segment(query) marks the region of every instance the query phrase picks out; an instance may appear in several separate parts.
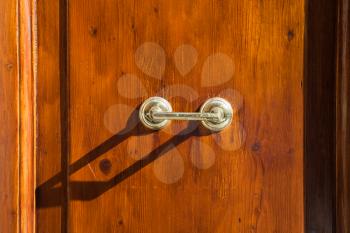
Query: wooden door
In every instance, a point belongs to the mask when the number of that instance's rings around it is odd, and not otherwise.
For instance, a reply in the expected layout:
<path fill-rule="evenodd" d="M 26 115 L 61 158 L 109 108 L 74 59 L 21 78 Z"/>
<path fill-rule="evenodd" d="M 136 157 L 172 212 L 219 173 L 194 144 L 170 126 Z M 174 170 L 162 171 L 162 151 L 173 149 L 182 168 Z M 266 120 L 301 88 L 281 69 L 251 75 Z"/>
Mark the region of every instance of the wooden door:
<path fill-rule="evenodd" d="M 105 0 L 101 1 L 63 0 L 56 1 L 30 0 L 1 0 L 0 5 L 0 203 L 2 208 L 0 218 L 0 233 L 69 232 L 265 232 L 348 233 L 350 211 L 349 108 L 349 0 L 267 1 L 243 1 L 233 0 L 203 1 Z M 235 109 L 231 126 L 221 132 L 210 132 L 195 122 L 174 122 L 158 132 L 147 130 L 139 123 L 137 113 L 141 103 L 150 96 L 160 96 L 169 100 L 175 111 L 195 112 L 209 98 L 217 96 L 227 99 Z"/>
<path fill-rule="evenodd" d="M 148 0 L 144 1 L 88 0 L 68 1 L 38 1 L 37 8 L 38 45 L 37 110 L 38 115 L 37 154 L 36 227 L 38 233 L 73 232 L 151 232 L 179 232 L 222 233 L 226 232 L 297 233 L 304 232 L 303 161 L 303 135 L 304 9 L 305 2 L 301 0 L 271 1 Z M 193 123 L 173 121 L 168 127 L 159 131 L 146 130 L 139 122 L 137 112 L 141 103 L 150 96 L 161 96 L 167 99 L 175 111 L 194 112 L 209 98 L 218 96 L 227 99 L 235 110 L 231 126 L 221 132 L 213 133 Z"/>

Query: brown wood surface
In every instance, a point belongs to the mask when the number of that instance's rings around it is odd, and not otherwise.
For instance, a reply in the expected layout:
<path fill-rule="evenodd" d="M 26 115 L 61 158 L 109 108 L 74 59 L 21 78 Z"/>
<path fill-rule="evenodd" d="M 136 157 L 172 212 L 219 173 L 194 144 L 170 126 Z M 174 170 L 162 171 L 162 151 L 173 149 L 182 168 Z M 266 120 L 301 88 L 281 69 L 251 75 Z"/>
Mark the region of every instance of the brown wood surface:
<path fill-rule="evenodd" d="M 38 1 L 38 103 L 37 206 L 37 232 L 268 232 L 298 233 L 304 231 L 303 198 L 303 109 L 304 0 L 274 1 L 96 1 L 67 1 L 53 3 Z M 224 142 L 237 134 L 234 126 L 216 136 L 210 135 L 204 130 L 198 130 L 186 135 L 172 135 L 166 132 L 150 132 L 137 125 L 124 134 L 114 134 L 107 130 L 104 124 L 104 114 L 113 104 L 125 104 L 134 109 L 146 98 L 159 93 L 170 100 L 175 110 L 182 111 L 195 111 L 205 99 L 219 95 L 227 88 L 232 88 L 241 93 L 244 103 L 236 118 L 240 120 L 246 133 L 246 138 L 242 147 L 235 151 L 226 151 L 214 141 Z M 149 41 L 157 43 L 164 49 L 166 56 L 165 72 L 161 79 L 152 78 L 138 69 L 134 55 L 138 47 Z M 218 52 L 227 54 L 234 62 L 234 77 L 226 82 L 214 79 L 208 82 L 223 84 L 214 87 L 202 87 L 200 79 L 203 66 L 207 57 Z M 179 159 L 178 152 L 184 162 L 184 173 L 180 180 L 172 184 L 163 184 L 152 171 L 158 166 L 163 170 L 162 158 L 170 155 Z M 198 62 L 184 78 L 174 64 L 173 56 L 178 46 L 185 43 L 198 50 Z M 197 143 L 204 143 L 215 152 L 216 159 L 212 168 L 201 170 L 193 166 L 189 155 L 191 150 L 200 155 L 205 155 L 209 151 L 199 146 L 192 147 Z M 168 87 L 175 84 L 188 86 L 198 92 L 199 99 L 192 100 L 176 97 L 179 91 Z M 118 81 L 123 74 L 136 74 L 148 94 L 141 96 L 140 83 L 124 84 L 118 91 Z M 130 147 L 145 156 L 142 161 L 131 158 Z M 130 113 L 119 112 L 120 122 L 124 122 Z M 120 95 L 123 90 L 131 88 L 129 94 Z M 176 174 L 177 170 L 170 165 L 169 171 Z"/>
<path fill-rule="evenodd" d="M 1 54 L 0 63 L 0 85 L 1 89 L 0 100 L 0 123 L 1 127 L 0 140 L 0 168 L 1 172 L 0 177 L 0 202 L 2 209 L 2 213 L 0 219 L 0 232 L 34 232 L 35 228 L 35 194 L 34 196 L 35 184 L 34 180 L 35 174 L 35 93 L 35 84 L 34 59 L 35 53 L 32 33 L 33 27 L 32 17 L 34 13 L 34 6 L 32 1 L 9 1 L 5 0 L 0 3 L 1 14 L 0 25 L 1 30 L 0 39 Z"/>
<path fill-rule="evenodd" d="M 19 130 L 19 197 L 19 232 L 23 232 L 30 233 L 35 231 L 35 161 L 36 118 L 35 108 L 36 63 L 36 36 L 36 30 L 34 18 L 36 18 L 35 11 L 35 1 L 23 0 L 18 1 L 18 51 L 19 63 L 18 67 L 19 75 Z"/>
<path fill-rule="evenodd" d="M 338 4 L 338 20 L 337 67 L 337 123 L 336 144 L 337 148 L 336 175 L 336 219 L 337 233 L 350 233 L 350 12 L 350 4 L 349 0 L 341 0 Z"/>
<path fill-rule="evenodd" d="M 348 158 L 349 92 L 349 0 L 331 1 L 308 0 L 305 20 L 302 1 L 269 2 L 203 1 L 188 3 L 184 1 L 85 2 L 47 2 L 27 0 L 13 1 L 0 1 L 0 45 L 2 54 L 0 72 L 0 123 L 2 127 L 0 135 L 0 203 L 3 209 L 0 221 L 0 232 L 34 232 L 34 161 L 37 161 L 37 232 L 281 232 L 302 232 L 305 223 L 305 232 L 349 232 L 349 162 Z M 176 110 L 195 111 L 206 98 L 218 95 L 224 89 L 233 88 L 242 94 L 244 105 L 235 119 L 241 121 L 247 136 L 242 147 L 235 151 L 225 151 L 229 136 L 237 136 L 237 129 L 233 127 L 213 138 L 206 131 L 198 130 L 183 136 L 168 132 L 151 133 L 138 125 L 125 135 L 115 135 L 106 129 L 103 119 L 107 109 L 114 104 L 126 104 L 135 109 L 147 97 L 156 94 L 160 94 L 170 99 Z M 155 42 L 165 49 L 166 57 L 165 73 L 160 80 L 150 78 L 144 65 L 144 73 L 136 66 L 134 54 L 138 47 L 148 41 Z M 226 53 L 234 60 L 235 73 L 232 80 L 207 80 L 205 84 L 222 83 L 215 87 L 200 87 L 200 76 L 207 56 L 216 52 Z M 162 158 L 179 154 L 184 161 L 184 175 L 174 184 L 163 184 L 151 168 L 157 167 L 163 169 Z M 192 65 L 181 58 L 185 55 L 172 59 L 177 47 L 183 43 L 189 44 L 198 50 L 198 61 L 189 73 L 185 70 Z M 216 160 L 211 168 L 200 170 L 190 162 L 191 152 L 204 157 L 215 151 Z M 142 82 L 121 82 L 123 74 L 136 74 Z M 303 156 L 304 165 L 305 209 L 303 205 Z M 134 160 L 137 152 L 147 157 L 141 161 Z M 165 164 L 165 168 L 174 173 L 183 167 L 172 168 Z M 119 121 L 123 123 L 127 116 L 119 114 Z M 193 99 L 193 90 L 198 92 L 198 99 Z M 303 107 L 302 85 L 306 94 Z M 302 136 L 306 141 L 303 155 Z M 172 88 L 172 84 L 188 85 Z M 304 110 L 305 126 L 301 123 Z M 151 74 L 158 71 L 147 68 Z M 306 24 L 305 41 L 303 33 Z M 173 131 L 179 125 L 173 124 Z"/>
<path fill-rule="evenodd" d="M 336 22 L 337 8 L 336 1 L 322 0 L 311 0 L 307 2 L 307 21 L 305 47 L 306 47 L 305 54 L 305 119 L 305 167 L 304 171 L 305 181 L 305 220 L 306 232 L 318 232 L 331 233 L 335 232 L 336 227 L 335 222 L 335 192 L 336 182 L 335 175 L 336 145 L 335 147 L 336 139 L 336 73 L 335 61 L 336 55 Z"/>
<path fill-rule="evenodd" d="M 59 182 L 54 185 L 60 186 L 60 192 L 55 196 L 48 194 L 44 198 L 37 189 L 36 201 L 37 207 L 41 205 L 43 201 L 52 199 L 59 203 L 49 208 L 37 208 L 36 218 L 37 226 L 37 232 L 68 232 L 66 228 L 66 222 L 67 218 L 66 211 L 67 202 L 66 183 L 62 186 L 62 181 L 66 178 L 65 167 L 65 162 L 67 158 L 65 143 L 67 139 L 65 134 L 66 118 L 64 114 L 66 107 L 65 102 L 65 85 L 67 84 L 65 72 L 66 49 L 62 45 L 66 39 L 65 21 L 66 19 L 64 1 L 58 1 L 52 2 L 46 1 L 42 1 L 37 4 L 38 44 L 38 74 L 37 93 L 38 103 L 37 107 L 38 115 L 38 135 L 37 142 L 38 146 L 37 157 L 37 174 L 36 181 L 39 185 L 62 171 L 58 178 Z"/>
<path fill-rule="evenodd" d="M 0 123 L 1 127 L 0 134 L 0 204 L 2 208 L 2 213 L 0 219 L 0 232 L 17 232 L 18 228 L 18 219 L 19 215 L 18 200 L 18 193 L 19 189 L 18 178 L 18 140 L 18 88 L 17 51 L 17 36 L 16 31 L 17 17 L 16 10 L 17 8 L 16 1 L 0 1 L 0 26 L 1 30 L 0 37 L 0 46 L 1 50 L 0 63 Z"/>

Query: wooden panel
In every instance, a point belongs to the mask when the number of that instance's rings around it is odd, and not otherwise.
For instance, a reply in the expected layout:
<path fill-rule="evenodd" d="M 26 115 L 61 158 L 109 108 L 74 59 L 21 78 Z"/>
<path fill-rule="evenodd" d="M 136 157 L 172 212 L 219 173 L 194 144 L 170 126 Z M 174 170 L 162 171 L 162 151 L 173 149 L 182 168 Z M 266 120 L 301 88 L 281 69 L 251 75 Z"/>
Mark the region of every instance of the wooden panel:
<path fill-rule="evenodd" d="M 1 78 L 0 83 L 1 88 L 0 101 L 0 124 L 2 128 L 0 135 L 0 167 L 1 173 L 0 178 L 1 190 L 0 203 L 3 209 L 0 221 L 0 232 L 27 232 L 29 233 L 34 231 L 34 206 L 35 198 L 34 194 L 35 186 L 34 182 L 35 172 L 35 168 L 34 164 L 35 160 L 34 138 L 35 132 L 34 96 L 35 90 L 34 85 L 35 81 L 33 68 L 35 63 L 33 57 L 35 53 L 33 49 L 32 36 L 32 18 L 33 10 L 31 1 L 2 1 L 0 5 L 2 16 L 0 20 L 1 35 L 0 38 L 0 45 L 2 53 L 0 60 L 0 74 Z"/>
<path fill-rule="evenodd" d="M 336 116 L 335 93 L 336 87 L 335 64 L 334 59 L 336 56 L 336 2 L 325 0 L 311 0 L 307 2 L 307 19 L 306 42 L 305 89 L 305 194 L 306 204 L 305 202 L 306 228 L 306 232 L 318 232 L 331 233 L 335 231 L 334 213 L 335 207 L 335 186 L 336 182 L 335 177 L 335 138 Z"/>
<path fill-rule="evenodd" d="M 117 3 L 113 1 L 75 1 L 69 3 L 69 34 L 70 105 L 69 114 L 70 121 L 71 167 L 85 160 L 86 165 L 71 176 L 69 217 L 70 221 L 70 232 L 245 232 L 251 230 L 261 232 L 303 232 L 302 149 L 302 118 L 303 40 L 303 1 L 276 2 L 212 1 L 125 1 Z M 200 97 L 191 102 L 169 97 L 176 95 L 170 90 L 161 94 L 170 99 L 176 109 L 183 111 L 194 111 L 205 98 L 217 95 L 227 87 L 237 89 L 244 98 L 244 109 L 240 116 L 247 132 L 246 147 L 232 153 L 218 148 L 211 136 L 193 137 L 169 136 L 162 132 L 144 135 L 142 141 L 151 152 L 144 161 L 136 162 L 127 154 L 131 139 L 148 133 L 136 127 L 135 136 L 127 134 L 114 136 L 104 127 L 103 120 L 109 107 L 115 104 L 126 104 L 134 109 L 144 98 L 131 99 L 133 93 L 123 96 L 117 92 L 118 80 L 124 73 L 136 74 L 151 97 L 163 88 L 175 84 L 184 84 L 198 92 Z M 234 59 L 235 77 L 221 86 L 206 88 L 200 86 L 201 68 L 207 56 L 219 52 L 225 53 Z M 153 79 L 136 69 L 134 52 L 147 41 L 154 41 L 163 48 L 167 57 L 165 71 L 161 80 Z M 184 160 L 184 175 L 177 183 L 169 185 L 161 183 L 153 173 L 157 162 L 155 158 L 163 154 L 164 145 L 177 145 L 165 155 L 171 154 L 176 162 L 174 153 L 179 152 Z M 182 78 L 176 70 L 171 58 L 175 50 L 182 43 L 190 44 L 198 50 L 198 63 L 188 77 Z M 215 150 L 217 159 L 214 166 L 202 172 L 191 166 L 189 155 L 194 141 L 199 139 Z M 136 150 L 141 150 L 142 144 L 136 144 Z M 177 162 L 171 165 L 181 169 Z M 121 113 L 121 120 L 128 115 Z M 198 148 L 196 153 L 205 153 Z M 229 135 L 221 134 L 223 138 Z"/>
<path fill-rule="evenodd" d="M 19 74 L 19 129 L 19 201 L 19 232 L 26 232 L 30 233 L 35 231 L 35 151 L 36 127 L 35 100 L 36 68 L 36 37 L 34 36 L 36 33 L 35 20 L 36 16 L 34 12 L 35 6 L 35 2 L 30 0 L 20 0 L 18 3 L 18 39 L 18 46 L 19 62 L 18 66 Z"/>
<path fill-rule="evenodd" d="M 336 215 L 337 233 L 350 233 L 350 153 L 350 82 L 349 84 L 350 76 L 350 2 L 347 0 L 341 0 L 338 4 L 338 26 L 337 61 L 337 131 L 336 136 L 337 156 L 336 173 L 337 177 L 336 198 Z"/>
<path fill-rule="evenodd" d="M 37 226 L 37 232 L 67 232 L 67 175 L 66 171 L 67 163 L 67 117 L 65 117 L 67 109 L 67 95 L 66 54 L 65 44 L 67 39 L 66 32 L 66 2 L 61 0 L 56 2 L 44 1 L 40 1 L 37 6 L 38 16 L 38 64 L 40 64 L 38 68 L 37 98 L 38 98 L 37 110 L 38 114 L 38 134 L 37 141 L 38 145 L 37 158 L 37 181 L 38 187 L 36 191 L 36 198 L 37 212 L 36 216 Z"/>
<path fill-rule="evenodd" d="M 303 183 L 303 106 L 304 0 L 274 1 L 114 1 L 81 1 L 57 4 L 39 3 L 38 10 L 39 40 L 38 98 L 39 135 L 38 170 L 38 232 L 280 232 L 287 233 L 304 232 Z M 189 134 L 181 135 L 173 132 L 182 125 L 174 124 L 170 131 L 150 132 L 133 123 L 134 110 L 146 98 L 157 94 L 168 98 L 177 111 L 195 111 L 205 99 L 219 95 L 226 97 L 227 89 L 238 91 L 244 103 L 235 119 L 242 127 L 233 127 L 216 136 L 199 129 Z M 219 78 L 200 81 L 207 57 L 220 52 L 234 61 L 234 76 L 230 79 Z M 164 50 L 165 57 L 164 76 L 153 78 L 161 70 L 144 67 L 135 52 L 146 42 L 154 42 Z M 198 51 L 197 63 L 187 75 L 173 61 L 173 55 L 180 44 L 189 44 Z M 198 155 L 208 155 L 212 150 L 216 161 L 207 169 L 198 169 L 192 164 L 191 151 Z M 235 150 L 226 147 L 236 144 L 226 139 L 240 135 L 242 128 L 246 133 L 245 143 Z M 135 83 L 120 84 L 121 76 L 132 74 L 137 76 Z M 179 170 L 184 171 L 180 178 L 170 185 L 163 182 L 173 181 Z M 174 158 L 172 166 L 165 165 L 163 158 Z M 125 120 L 132 116 L 123 131 Z M 110 112 L 116 114 L 115 118 L 109 119 Z M 166 168 L 170 175 L 161 173 Z M 134 160 L 141 155 L 144 160 Z M 158 67 L 164 64 L 156 60 Z"/>
<path fill-rule="evenodd" d="M 17 6 L 16 1 L 6 0 L 0 2 L 0 10 L 1 14 L 0 21 L 0 46 L 1 50 L 0 63 L 0 123 L 1 127 L 0 134 L 0 204 L 2 208 L 2 213 L 0 219 L 0 232 L 18 232 L 18 219 L 19 215 L 18 204 L 18 194 L 19 190 L 18 183 L 18 139 L 18 87 L 17 54 L 17 40 L 16 29 L 17 25 L 16 12 Z"/>

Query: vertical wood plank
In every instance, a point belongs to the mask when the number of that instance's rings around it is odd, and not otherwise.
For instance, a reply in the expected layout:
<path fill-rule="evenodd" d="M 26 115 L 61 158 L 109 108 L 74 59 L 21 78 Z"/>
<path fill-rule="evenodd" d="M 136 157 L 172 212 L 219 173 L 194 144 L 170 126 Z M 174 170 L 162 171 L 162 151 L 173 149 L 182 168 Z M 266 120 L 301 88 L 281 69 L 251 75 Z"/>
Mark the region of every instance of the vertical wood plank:
<path fill-rule="evenodd" d="M 19 190 L 18 177 L 19 165 L 18 152 L 18 144 L 19 140 L 18 133 L 19 128 L 18 109 L 19 92 L 18 91 L 18 73 L 17 35 L 17 2 L 10 0 L 0 1 L 0 48 L 1 52 L 0 61 L 0 123 L 1 127 L 0 134 L 0 205 L 2 209 L 0 220 L 0 232 L 19 232 L 18 223 L 19 215 L 18 196 Z"/>
<path fill-rule="evenodd" d="M 19 22 L 18 27 L 19 43 L 18 47 L 19 55 L 19 136 L 19 204 L 20 211 L 19 222 L 19 228 L 20 232 L 24 232 L 31 233 L 35 231 L 35 145 L 35 137 L 36 131 L 35 126 L 36 120 L 35 109 L 36 79 L 35 72 L 36 62 L 34 58 L 36 55 L 36 51 L 34 47 L 36 43 L 34 34 L 36 33 L 33 23 L 36 16 L 34 13 L 35 1 L 29 0 L 19 0 L 18 3 Z"/>
<path fill-rule="evenodd" d="M 335 169 L 336 149 L 335 145 L 336 113 L 336 81 L 335 69 L 336 47 L 336 1 L 322 0 L 308 0 L 306 3 L 306 26 L 305 55 L 306 59 L 305 68 L 305 153 L 305 198 L 306 232 L 314 232 L 331 233 L 335 232 L 335 218 L 334 214 L 335 206 Z"/>
<path fill-rule="evenodd" d="M 1 204 L 4 208 L 4 216 L 1 217 L 0 224 L 0 232 L 34 232 L 35 224 L 34 218 L 35 204 L 34 190 L 35 186 L 35 106 L 35 90 L 34 61 L 32 17 L 33 15 L 33 2 L 28 0 L 19 1 L 2 1 L 0 6 L 3 16 L 0 21 L 0 27 L 2 31 L 0 40 L 2 52 L 0 72 L 1 72 L 1 87 L 2 92 L 0 101 L 1 115 L 0 119 L 2 128 L 0 136 L 1 172 Z"/>
<path fill-rule="evenodd" d="M 337 121 L 336 144 L 337 148 L 336 179 L 336 215 L 337 233 L 350 233 L 350 4 L 349 0 L 338 0 L 338 11 L 337 56 L 337 117 Z"/>
<path fill-rule="evenodd" d="M 67 179 L 67 161 L 68 163 L 67 146 L 70 140 L 67 136 L 68 132 L 68 119 L 66 115 L 68 110 L 69 102 L 67 95 L 68 78 L 66 68 L 66 60 L 67 56 L 66 43 L 67 38 L 66 31 L 66 25 L 67 17 L 65 0 L 55 1 L 38 1 L 38 63 L 40 64 L 38 68 L 38 136 L 37 173 L 37 188 L 36 192 L 37 202 L 37 210 L 36 219 L 38 223 L 37 232 L 51 232 L 49 233 L 67 232 L 67 224 L 68 220 L 67 211 L 68 186 Z"/>

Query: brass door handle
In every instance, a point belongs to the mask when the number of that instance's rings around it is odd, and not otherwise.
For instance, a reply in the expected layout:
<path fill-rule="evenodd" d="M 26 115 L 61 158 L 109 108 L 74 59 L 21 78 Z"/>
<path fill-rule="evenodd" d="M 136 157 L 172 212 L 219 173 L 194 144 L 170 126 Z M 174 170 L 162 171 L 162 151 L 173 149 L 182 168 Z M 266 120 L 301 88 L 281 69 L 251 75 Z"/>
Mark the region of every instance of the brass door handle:
<path fill-rule="evenodd" d="M 171 105 L 168 101 L 163 98 L 159 97 L 152 97 L 144 101 L 140 108 L 139 113 L 139 117 L 141 122 L 147 127 L 151 129 L 158 130 L 164 127 L 168 124 L 170 120 L 180 120 L 197 121 L 201 121 L 202 125 L 208 129 L 214 131 L 220 131 L 229 125 L 232 121 L 233 111 L 230 103 L 224 99 L 217 97 L 208 99 L 201 107 L 199 112 L 173 112 Z"/>

